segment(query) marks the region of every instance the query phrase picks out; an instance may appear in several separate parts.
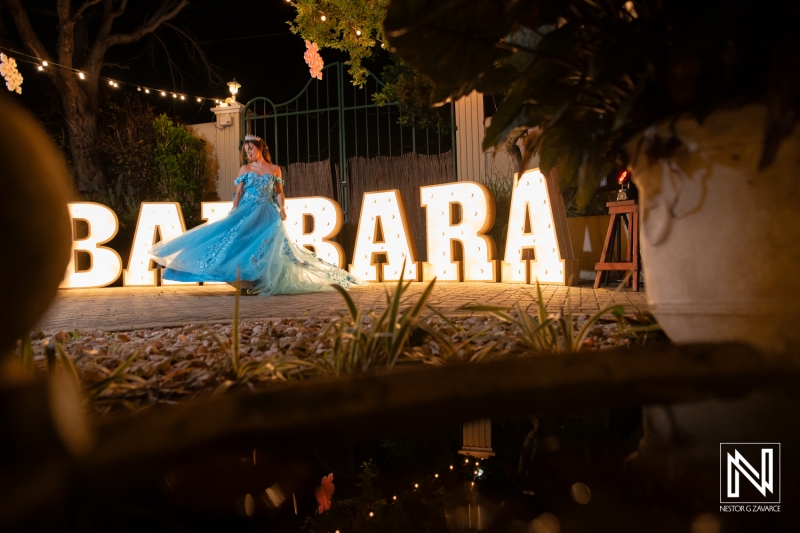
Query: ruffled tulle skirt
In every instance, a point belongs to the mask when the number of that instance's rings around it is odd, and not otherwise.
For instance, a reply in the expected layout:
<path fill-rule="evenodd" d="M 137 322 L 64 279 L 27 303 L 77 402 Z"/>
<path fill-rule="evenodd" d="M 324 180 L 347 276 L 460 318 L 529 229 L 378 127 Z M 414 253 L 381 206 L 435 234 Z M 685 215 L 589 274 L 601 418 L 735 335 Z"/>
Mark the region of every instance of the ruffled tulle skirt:
<path fill-rule="evenodd" d="M 199 226 L 170 241 L 157 243 L 150 252 L 158 263 L 164 266 L 163 279 L 196 282 L 236 282 L 238 273 L 240 280 L 254 282 L 253 291 L 261 295 L 284 294 L 296 294 L 332 290 L 331 283 L 347 288 L 368 283 L 316 257 L 314 253 L 293 243 L 288 237 L 284 224 L 275 208 L 268 202 L 252 200 L 240 202 L 238 207 L 223 219 Z"/>

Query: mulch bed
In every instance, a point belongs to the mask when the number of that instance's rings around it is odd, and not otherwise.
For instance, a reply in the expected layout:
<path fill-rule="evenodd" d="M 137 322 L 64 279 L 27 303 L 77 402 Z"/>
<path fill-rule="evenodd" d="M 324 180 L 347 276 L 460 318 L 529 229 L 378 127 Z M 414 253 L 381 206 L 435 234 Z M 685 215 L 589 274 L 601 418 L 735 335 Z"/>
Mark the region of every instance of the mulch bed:
<path fill-rule="evenodd" d="M 263 363 L 258 371 L 244 380 L 234 372 L 231 351 L 231 324 L 192 324 L 182 327 L 144 329 L 125 332 L 89 331 L 33 332 L 31 339 L 37 372 L 46 373 L 47 362 L 46 349 L 58 343 L 74 363 L 83 386 L 90 396 L 95 413 L 102 418 L 117 413 L 137 411 L 161 404 L 174 404 L 233 386 L 262 387 L 275 382 L 313 378 L 321 373 L 311 365 L 296 363 L 300 361 L 312 362 L 326 355 L 332 342 L 330 338 L 323 338 L 323 332 L 335 318 L 325 319 L 316 318 L 244 321 L 240 323 L 240 366 L 253 362 Z M 427 335 L 419 335 L 414 352 L 416 357 L 403 362 L 438 364 L 484 360 L 519 354 L 519 328 L 493 317 L 476 315 L 450 318 L 450 323 L 436 315 L 424 320 L 459 349 L 443 362 L 444 349 Z M 631 334 L 630 325 L 647 321 L 646 317 L 630 317 L 622 324 L 610 315 L 594 325 L 582 349 L 603 349 L 640 343 L 643 339 Z M 585 315 L 576 319 L 576 331 L 589 316 Z M 128 365 L 114 377 L 114 372 L 130 359 Z M 494 343 L 490 350 L 481 350 L 490 342 Z"/>

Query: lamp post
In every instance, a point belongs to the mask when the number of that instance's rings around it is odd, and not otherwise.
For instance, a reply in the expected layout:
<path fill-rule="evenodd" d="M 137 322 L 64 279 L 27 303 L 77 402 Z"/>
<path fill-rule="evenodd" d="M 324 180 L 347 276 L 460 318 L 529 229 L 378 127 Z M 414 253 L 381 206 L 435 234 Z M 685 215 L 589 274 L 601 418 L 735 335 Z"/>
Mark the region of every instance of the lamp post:
<path fill-rule="evenodd" d="M 234 79 L 226 84 L 229 86 L 230 93 L 232 94 L 232 101 L 236 102 L 236 95 L 238 91 L 241 86 L 242 85 L 238 83 L 234 77 Z"/>

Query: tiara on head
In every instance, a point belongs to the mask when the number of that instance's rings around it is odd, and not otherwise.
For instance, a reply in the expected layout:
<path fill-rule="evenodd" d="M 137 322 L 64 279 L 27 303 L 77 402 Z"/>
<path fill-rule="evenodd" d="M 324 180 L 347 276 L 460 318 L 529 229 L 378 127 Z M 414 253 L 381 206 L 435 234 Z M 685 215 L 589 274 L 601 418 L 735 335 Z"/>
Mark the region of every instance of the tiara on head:
<path fill-rule="evenodd" d="M 250 141 L 259 141 L 263 142 L 263 140 L 259 137 L 255 135 L 251 134 L 246 134 L 244 140 L 245 142 Z"/>

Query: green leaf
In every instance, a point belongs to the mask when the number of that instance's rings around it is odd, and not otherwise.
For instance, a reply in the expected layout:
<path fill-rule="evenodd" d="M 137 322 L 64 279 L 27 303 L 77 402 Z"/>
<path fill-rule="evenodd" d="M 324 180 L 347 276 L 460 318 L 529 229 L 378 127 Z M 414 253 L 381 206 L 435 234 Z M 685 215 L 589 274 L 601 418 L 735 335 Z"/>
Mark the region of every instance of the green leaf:
<path fill-rule="evenodd" d="M 358 314 L 357 308 L 354 302 L 346 290 L 337 284 L 330 285 L 341 294 L 345 301 L 349 312 L 352 319 L 355 320 L 359 313 Z"/>

